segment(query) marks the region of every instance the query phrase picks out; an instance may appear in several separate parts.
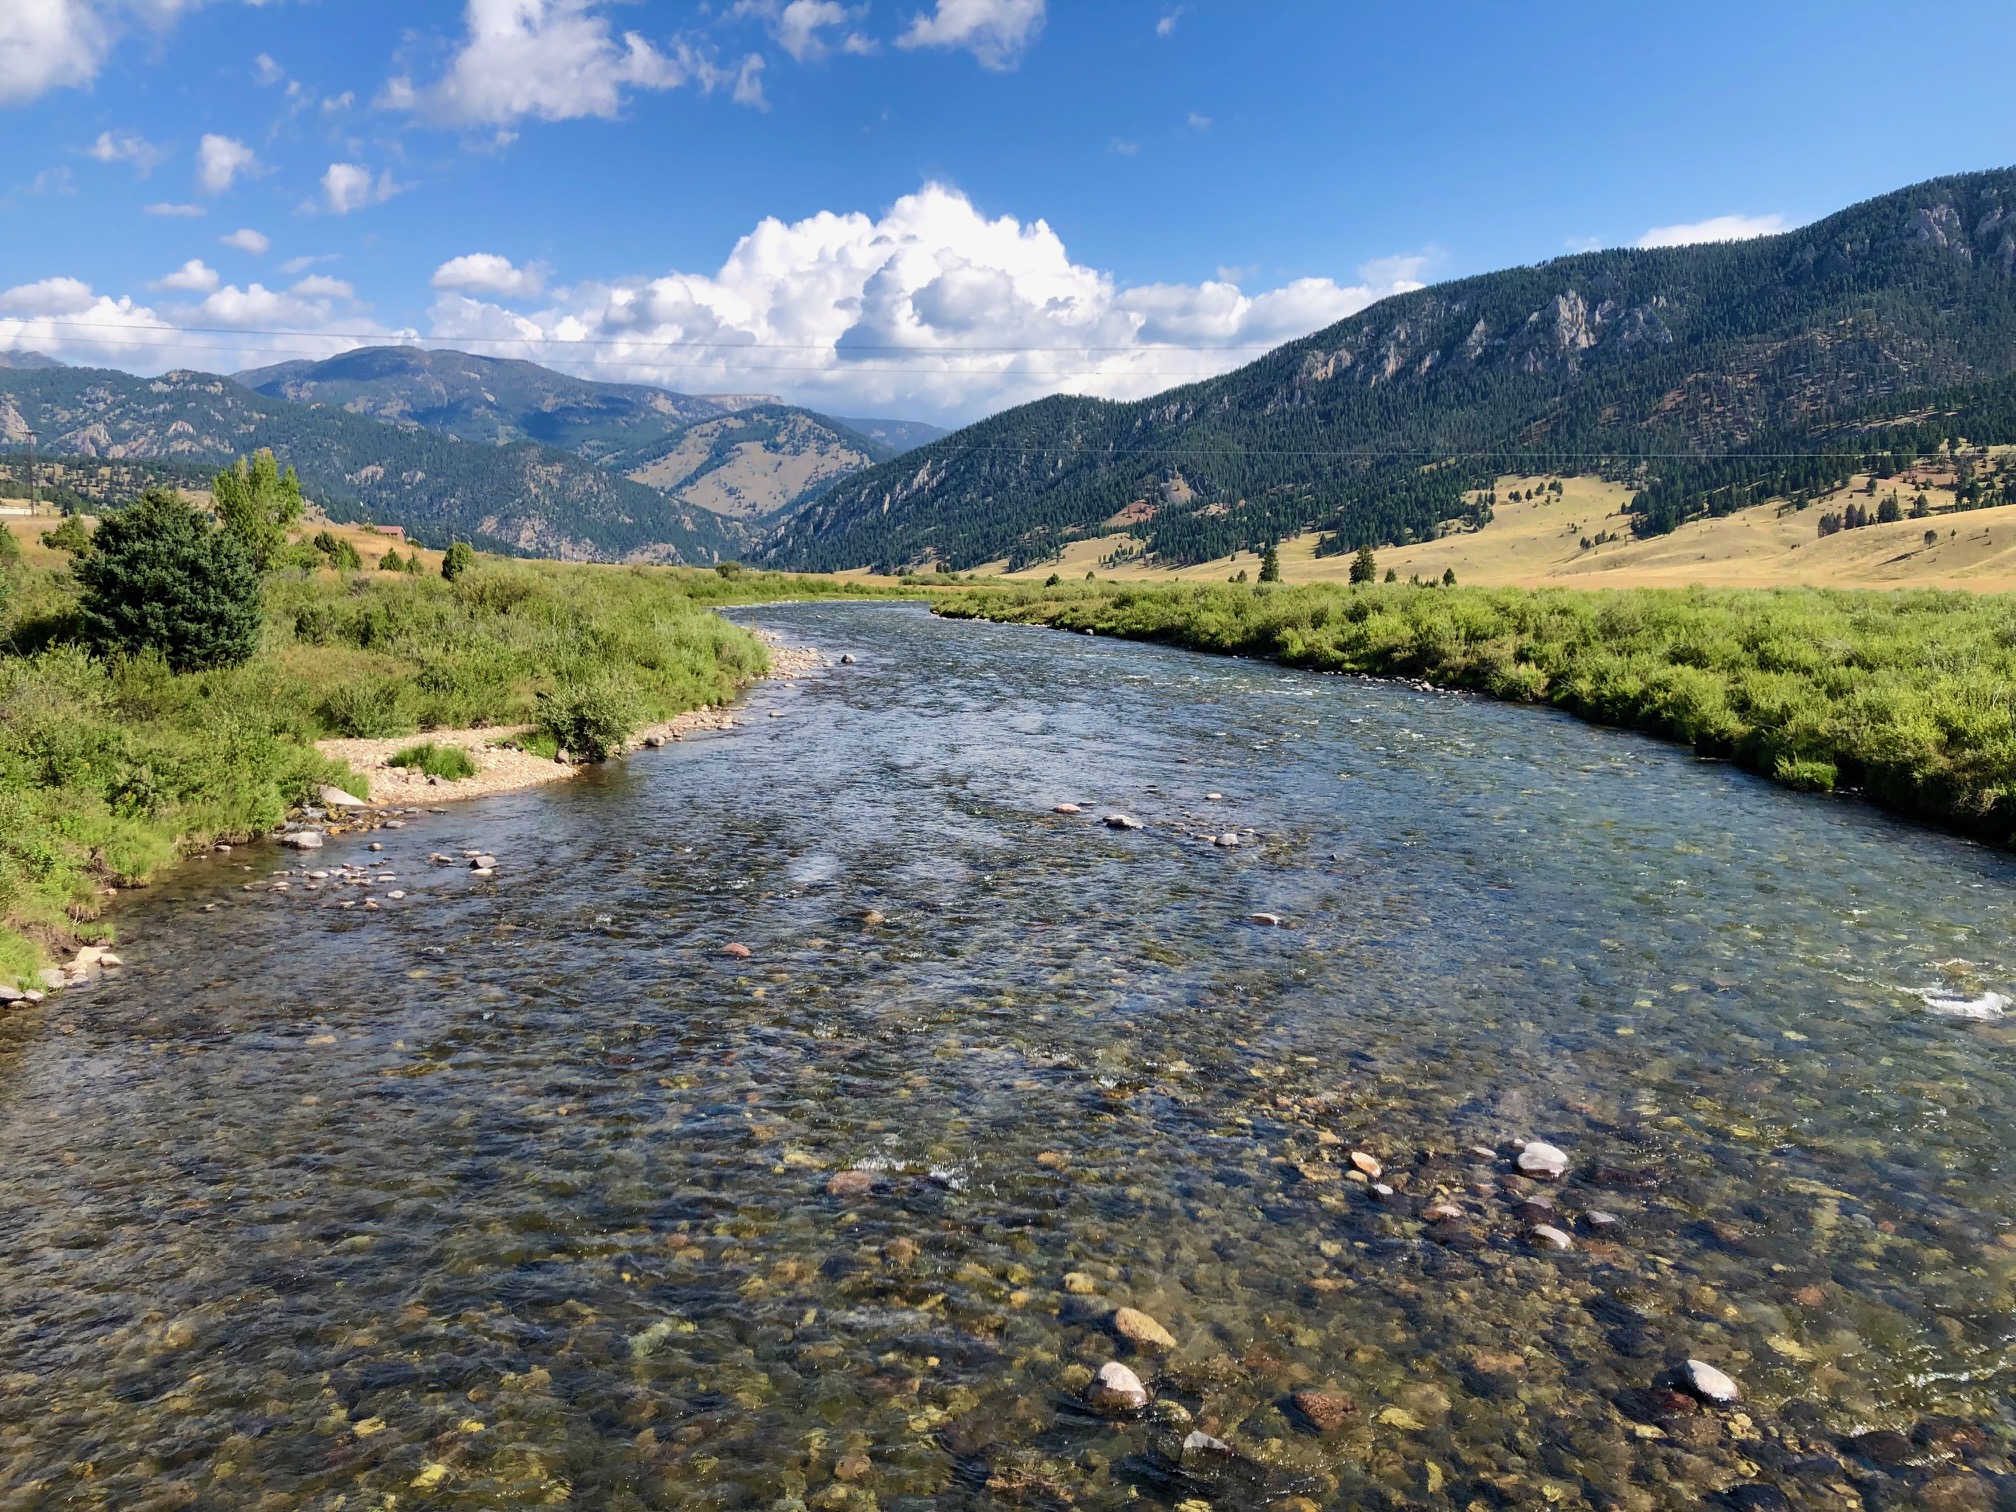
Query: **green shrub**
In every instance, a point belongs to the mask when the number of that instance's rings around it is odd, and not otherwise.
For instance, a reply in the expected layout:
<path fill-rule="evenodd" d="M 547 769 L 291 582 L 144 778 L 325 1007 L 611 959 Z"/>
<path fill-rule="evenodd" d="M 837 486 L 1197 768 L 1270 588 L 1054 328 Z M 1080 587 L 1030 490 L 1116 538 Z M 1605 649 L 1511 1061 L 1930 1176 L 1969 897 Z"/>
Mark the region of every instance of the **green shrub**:
<path fill-rule="evenodd" d="M 80 617 L 86 639 L 103 653 L 158 651 L 177 672 L 235 665 L 250 657 L 258 645 L 261 621 L 260 584 L 256 566 L 240 544 L 168 489 L 149 490 L 132 508 L 107 516 L 98 526 L 91 553 L 74 568 L 82 590 Z"/>
<path fill-rule="evenodd" d="M 329 560 L 330 565 L 339 571 L 357 571 L 362 569 L 363 564 L 361 556 L 353 544 L 327 530 L 317 532 L 312 543 L 316 550 Z"/>
<path fill-rule="evenodd" d="M 609 675 L 565 687 L 541 700 L 537 727 L 576 760 L 600 761 L 619 751 L 640 720 L 634 691 L 625 680 Z"/>
<path fill-rule="evenodd" d="M 475 566 L 475 552 L 467 542 L 456 541 L 451 543 L 444 556 L 441 568 L 441 576 L 451 584 Z"/>
<path fill-rule="evenodd" d="M 86 558 L 92 550 L 92 535 L 87 529 L 81 516 L 70 513 L 55 528 L 40 535 L 41 543 L 49 548 L 63 551 L 78 559 Z"/>
<path fill-rule="evenodd" d="M 414 726 L 406 683 L 392 678 L 367 678 L 337 686 L 324 695 L 316 711 L 323 726 L 333 735 L 349 738 L 384 738 L 408 732 Z"/>
<path fill-rule="evenodd" d="M 407 561 L 401 557 L 395 547 L 386 551 L 380 559 L 377 565 L 379 571 L 386 572 L 402 572 L 407 570 Z"/>
<path fill-rule="evenodd" d="M 404 768 L 417 767 L 428 775 L 447 780 L 462 780 L 476 775 L 477 767 L 464 747 L 424 742 L 401 750 L 388 758 L 387 765 Z"/>

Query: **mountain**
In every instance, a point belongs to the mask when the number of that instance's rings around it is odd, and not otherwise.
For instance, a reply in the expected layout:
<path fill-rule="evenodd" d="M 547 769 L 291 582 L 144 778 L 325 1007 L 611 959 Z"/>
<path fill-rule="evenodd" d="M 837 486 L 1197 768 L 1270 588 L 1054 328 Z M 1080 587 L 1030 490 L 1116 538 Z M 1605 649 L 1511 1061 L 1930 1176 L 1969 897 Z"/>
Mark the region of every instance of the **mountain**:
<path fill-rule="evenodd" d="M 1594 252 L 1452 282 L 1390 298 L 1232 373 L 1131 403 L 1058 396 L 1000 414 L 836 484 L 778 531 L 763 555 L 776 564 L 815 568 L 934 563 L 960 571 L 1002 557 L 1017 566 L 1047 559 L 1067 540 L 1125 528 L 1163 563 L 1199 562 L 1310 529 L 1326 532 L 1322 550 L 1427 539 L 1448 523 L 1484 519 L 1502 471 L 1602 473 L 1636 488 L 1636 529 L 1653 534 L 1691 516 L 1846 475 L 1850 456 L 1881 447 L 1895 420 L 1974 426 L 1973 442 L 2016 438 L 1984 433 L 2013 413 L 1995 383 L 2016 373 L 2016 169 L 1936 179 L 1850 208 L 1798 231 L 1741 243 Z"/>
<path fill-rule="evenodd" d="M 488 549 L 573 559 L 711 562 L 744 550 L 748 534 L 712 512 L 688 506 L 562 449 L 521 441 L 470 442 L 407 424 L 389 424 L 342 407 L 314 406 L 273 398 L 216 375 L 179 371 L 148 379 L 102 368 L 0 369 L 0 447 L 21 448 L 32 429 L 45 455 L 221 465 L 240 453 L 266 446 L 298 470 L 308 495 L 334 518 L 399 524 L 432 545 L 460 536 Z"/>
<path fill-rule="evenodd" d="M 886 419 L 859 419 L 835 416 L 834 420 L 840 425 L 883 444 L 899 454 L 948 435 L 947 429 L 924 422 Z"/>
<path fill-rule="evenodd" d="M 67 365 L 56 359 L 36 351 L 16 350 L 0 351 L 0 370 L 43 370 L 63 368 Z"/>
<path fill-rule="evenodd" d="M 688 396 L 649 386 L 580 380 L 525 361 L 406 347 L 358 349 L 327 360 L 291 363 L 239 373 L 236 381 L 262 394 L 300 404 L 327 407 L 482 443 L 534 442 L 563 450 L 667 494 L 678 503 L 738 519 L 759 519 L 784 514 L 810 500 L 831 482 L 889 457 L 898 449 L 821 415 L 760 395 Z"/>

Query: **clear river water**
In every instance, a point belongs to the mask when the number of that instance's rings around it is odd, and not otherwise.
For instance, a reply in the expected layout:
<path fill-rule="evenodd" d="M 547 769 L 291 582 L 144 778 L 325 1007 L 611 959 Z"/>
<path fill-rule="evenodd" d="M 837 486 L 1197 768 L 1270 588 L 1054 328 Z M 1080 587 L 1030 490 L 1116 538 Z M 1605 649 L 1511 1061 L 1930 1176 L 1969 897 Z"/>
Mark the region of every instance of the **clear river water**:
<path fill-rule="evenodd" d="M 2012 858 L 1539 709 L 1048 631 L 934 619 L 912 605 L 776 606 L 737 617 L 828 653 L 834 665 L 751 693 L 740 727 L 612 764 L 567 785 L 426 813 L 302 858 L 263 844 L 196 861 L 119 905 L 123 972 L 0 1024 L 0 1506 L 365 1508 L 1689 1507 L 1736 1486 L 1735 1506 L 2016 1506 L 2006 1455 L 2016 1438 L 2016 1019 L 1996 1016 L 2016 955 Z M 1116 1419 L 1084 1405 L 1090 1373 L 1114 1359 L 1139 1373 L 1155 1402 Z M 1690 1358 L 1733 1376 L 1743 1402 L 1715 1408 L 1673 1388 Z M 1526 1182 L 1513 1162 L 1526 1139 L 1566 1153 L 1565 1180 Z M 1159 1321 L 1166 1342 L 1122 1338 L 1118 1307 Z"/>

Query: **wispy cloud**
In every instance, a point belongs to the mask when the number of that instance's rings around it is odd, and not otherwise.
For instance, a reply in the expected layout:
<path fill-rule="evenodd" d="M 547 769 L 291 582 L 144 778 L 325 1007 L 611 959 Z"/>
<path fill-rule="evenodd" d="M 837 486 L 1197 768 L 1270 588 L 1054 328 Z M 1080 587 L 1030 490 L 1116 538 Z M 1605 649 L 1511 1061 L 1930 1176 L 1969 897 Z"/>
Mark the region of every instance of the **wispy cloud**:
<path fill-rule="evenodd" d="M 172 218 L 190 218 L 201 217 L 207 213 L 204 207 L 195 204 L 162 202 L 143 206 L 143 214 L 151 217 Z"/>
<path fill-rule="evenodd" d="M 1793 228 L 1786 216 L 1774 213 L 1763 215 L 1728 214 L 1694 222 L 1651 228 L 1636 243 L 1641 248 L 1671 247 L 1690 244 L 1735 241 L 1777 234 Z"/>
<path fill-rule="evenodd" d="M 253 255 L 264 255 L 270 248 L 270 238 L 255 229 L 242 228 L 219 238 L 222 244 Z"/>
<path fill-rule="evenodd" d="M 1163 14 L 1156 24 L 1155 33 L 1158 38 L 1166 39 L 1173 35 L 1187 7 L 1180 5 Z"/>
<path fill-rule="evenodd" d="M 214 196 L 228 191 L 238 175 L 260 171 L 254 151 L 242 141 L 217 134 L 206 134 L 201 139 L 197 155 L 198 165 L 197 180 L 199 191 Z"/>
<path fill-rule="evenodd" d="M 167 157 L 167 152 L 136 133 L 108 130 L 101 133 L 95 142 L 85 150 L 87 155 L 104 164 L 131 163 L 140 177 L 145 177 Z"/>
<path fill-rule="evenodd" d="M 969 50 L 984 68 L 997 71 L 1013 70 L 1040 33 L 1045 20 L 1045 0 L 938 0 L 933 14 L 915 14 L 909 27 L 896 40 L 900 48 L 941 47 Z"/>

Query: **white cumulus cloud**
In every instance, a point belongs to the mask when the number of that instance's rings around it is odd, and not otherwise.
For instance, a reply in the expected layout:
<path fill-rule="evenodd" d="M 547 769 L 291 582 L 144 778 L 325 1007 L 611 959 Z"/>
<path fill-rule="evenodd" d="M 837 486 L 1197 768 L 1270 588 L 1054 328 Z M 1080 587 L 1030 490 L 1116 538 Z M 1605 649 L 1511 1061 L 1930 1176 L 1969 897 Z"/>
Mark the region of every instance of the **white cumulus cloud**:
<path fill-rule="evenodd" d="M 227 192 L 239 174 L 256 171 L 258 166 L 254 151 L 240 140 L 216 134 L 205 134 L 199 142 L 197 180 L 200 191 L 213 196 Z"/>
<path fill-rule="evenodd" d="M 183 12 L 200 6 L 205 0 L 0 0 L 0 105 L 25 104 L 52 89 L 90 84 L 121 36 L 135 24 L 164 30 Z"/>
<path fill-rule="evenodd" d="M 916 13 L 909 27 L 896 39 L 899 48 L 935 47 L 962 48 L 971 52 L 984 67 L 999 71 L 1013 69 L 1040 32 L 1045 19 L 1045 0 L 938 0 L 933 14 Z"/>
<path fill-rule="evenodd" d="M 270 248 L 270 238 L 255 229 L 242 228 L 220 238 L 221 243 L 253 255 L 264 255 Z"/>
<path fill-rule="evenodd" d="M 432 85 L 418 86 L 408 77 L 396 77 L 387 85 L 384 102 L 395 108 L 418 111 L 444 121 L 504 126 L 528 117 L 549 121 L 588 117 L 614 118 L 631 90 L 668 90 L 691 82 L 708 92 L 727 86 L 746 104 L 760 100 L 759 58 L 725 69 L 683 39 L 662 49 L 635 30 L 616 35 L 596 0 L 468 0 L 465 12 L 467 35 L 442 77 Z"/>
<path fill-rule="evenodd" d="M 837 48 L 845 53 L 864 54 L 875 51 L 875 43 L 861 32 L 850 29 L 836 39 L 825 35 L 866 15 L 867 5 L 850 6 L 831 0 L 737 0 L 730 16 L 757 16 L 763 18 L 773 38 L 788 55 L 800 63 L 815 61 Z"/>
<path fill-rule="evenodd" d="M 175 271 L 152 283 L 149 287 L 158 291 L 171 291 L 208 293 L 218 288 L 221 281 L 219 274 L 199 259 L 191 259 Z"/>
<path fill-rule="evenodd" d="M 1637 246 L 1644 248 L 1670 247 L 1691 244 L 1742 240 L 1777 234 L 1793 228 L 1783 214 L 1752 215 L 1730 214 L 1711 218 L 1698 222 L 1651 228 L 1638 239 Z"/>
<path fill-rule="evenodd" d="M 442 264 L 431 277 L 433 288 L 487 294 L 508 298 L 535 296 L 543 291 L 546 269 L 537 263 L 518 268 L 509 258 L 498 254 L 479 253 L 460 256 Z"/>
<path fill-rule="evenodd" d="M 1074 262 L 1046 222 L 984 217 L 959 191 L 933 184 L 901 199 L 882 216 L 823 212 L 792 223 L 769 218 L 740 240 L 718 271 L 576 283 L 536 313 L 507 309 L 477 279 L 516 271 L 506 258 L 458 259 L 437 272 L 433 335 L 611 380 L 651 382 L 682 390 L 776 392 L 845 414 L 890 408 L 958 420 L 1060 391 L 1133 398 L 1242 365 L 1273 345 L 1348 316 L 1385 295 L 1418 286 L 1419 258 L 1393 259 L 1362 271 L 1355 284 L 1311 277 L 1250 295 L 1229 279 L 1120 288 L 1110 274 Z"/>
<path fill-rule="evenodd" d="M 101 163 L 132 163 L 141 177 L 147 176 L 167 155 L 165 151 L 136 133 L 108 130 L 101 133 L 91 147 L 85 149 L 87 154 Z"/>
<path fill-rule="evenodd" d="M 330 164 L 321 181 L 325 206 L 332 214 L 343 215 L 388 200 L 402 190 L 387 170 L 375 178 L 368 167 L 352 163 Z"/>

